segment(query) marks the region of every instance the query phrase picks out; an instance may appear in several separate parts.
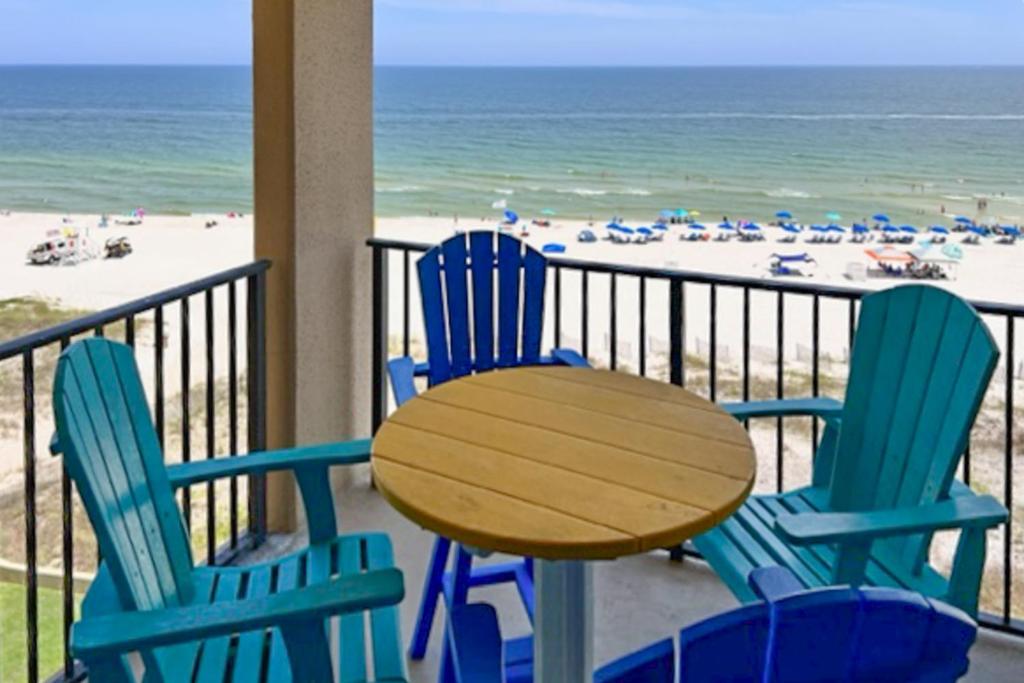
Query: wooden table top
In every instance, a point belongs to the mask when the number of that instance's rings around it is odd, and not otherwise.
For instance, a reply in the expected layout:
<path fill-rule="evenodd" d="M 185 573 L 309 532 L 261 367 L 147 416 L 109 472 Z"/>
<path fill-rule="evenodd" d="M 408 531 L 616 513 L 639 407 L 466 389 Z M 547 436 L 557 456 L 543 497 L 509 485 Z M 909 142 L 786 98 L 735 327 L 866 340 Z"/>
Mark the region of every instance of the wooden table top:
<path fill-rule="evenodd" d="M 386 421 L 373 441 L 372 467 L 376 485 L 384 497 L 406 517 L 443 536 L 480 549 L 548 559 L 607 559 L 675 545 L 720 523 L 743 503 L 755 480 L 755 454 L 747 433 L 738 422 L 712 403 L 677 386 L 624 374 L 580 368 L 544 366 L 494 371 L 446 382 L 407 402 Z"/>

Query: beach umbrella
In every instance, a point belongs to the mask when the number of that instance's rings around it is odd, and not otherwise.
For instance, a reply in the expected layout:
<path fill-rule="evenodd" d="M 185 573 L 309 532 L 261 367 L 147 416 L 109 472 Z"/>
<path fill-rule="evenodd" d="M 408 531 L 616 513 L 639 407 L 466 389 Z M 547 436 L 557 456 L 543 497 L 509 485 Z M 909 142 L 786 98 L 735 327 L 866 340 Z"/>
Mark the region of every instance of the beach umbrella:
<path fill-rule="evenodd" d="M 827 231 L 827 228 L 825 226 L 818 224 L 813 224 L 810 228 L 812 231 L 821 232 Z"/>
<path fill-rule="evenodd" d="M 634 230 L 628 227 L 617 224 L 609 224 L 608 228 L 625 234 L 634 234 Z"/>
<path fill-rule="evenodd" d="M 760 226 L 757 224 L 752 222 L 743 227 L 745 228 L 744 229 L 752 231 L 757 231 L 761 230 Z"/>
<path fill-rule="evenodd" d="M 904 225 L 899 227 L 902 232 L 914 234 L 918 233 L 917 228 L 911 225 Z"/>
<path fill-rule="evenodd" d="M 620 227 L 618 223 L 614 221 L 612 221 L 606 225 L 606 228 L 611 229 L 616 229 Z"/>
<path fill-rule="evenodd" d="M 825 214 L 825 217 L 829 220 L 833 222 L 841 220 L 842 216 L 838 213 L 833 211 Z"/>
<path fill-rule="evenodd" d="M 653 229 L 664 231 L 668 230 L 668 228 L 665 224 L 661 223 L 657 223 L 652 226 Z"/>
<path fill-rule="evenodd" d="M 731 229 L 734 227 L 732 223 L 728 221 L 724 221 L 718 225 L 719 228 L 726 229 Z"/>
<path fill-rule="evenodd" d="M 680 208 L 675 210 L 674 215 L 681 218 L 689 215 L 689 213 L 685 208 Z M 693 214 L 696 215 L 698 214 Z"/>
<path fill-rule="evenodd" d="M 702 213 L 696 210 L 688 211 L 688 215 L 692 217 L 699 217 Z"/>
<path fill-rule="evenodd" d="M 949 235 L 949 231 L 946 227 L 939 225 L 932 225 L 929 231 L 939 234 Z"/>
<path fill-rule="evenodd" d="M 695 223 L 694 223 L 689 226 L 689 229 L 702 231 L 706 229 L 706 228 L 703 224 Z"/>
<path fill-rule="evenodd" d="M 541 210 L 541 215 L 552 217 L 556 215 L 556 213 L 553 209 L 547 208 Z"/>
<path fill-rule="evenodd" d="M 549 243 L 542 246 L 542 253 L 549 253 L 560 254 L 565 253 L 566 249 L 565 245 L 557 243 Z"/>
<path fill-rule="evenodd" d="M 831 224 L 833 225 L 829 225 L 827 229 L 832 232 L 845 233 L 845 229 L 843 227 L 836 224 Z"/>
<path fill-rule="evenodd" d="M 869 232 L 869 228 L 865 225 L 860 223 L 855 223 L 852 227 L 853 233 L 863 234 Z"/>
<path fill-rule="evenodd" d="M 890 225 L 886 225 L 882 227 L 883 232 L 894 233 L 901 231 L 896 226 Z"/>
<path fill-rule="evenodd" d="M 965 216 L 957 216 L 954 221 L 961 224 L 965 224 L 969 225 L 974 223 L 973 220 Z"/>
<path fill-rule="evenodd" d="M 776 218 L 782 219 L 786 219 L 788 220 L 794 218 L 790 211 L 780 211 L 775 214 Z"/>
<path fill-rule="evenodd" d="M 983 237 L 987 236 L 987 232 L 983 229 L 977 226 L 971 225 L 968 229 L 968 231 Z"/>
<path fill-rule="evenodd" d="M 665 219 L 667 219 L 671 218 L 675 215 L 673 211 L 671 210 L 663 210 L 660 212 L 660 216 Z"/>
<path fill-rule="evenodd" d="M 790 233 L 799 233 L 800 229 L 794 224 L 790 223 L 791 224 L 786 224 L 782 226 L 783 230 Z"/>
<path fill-rule="evenodd" d="M 883 223 L 889 223 L 891 220 L 888 215 L 882 213 L 878 213 L 873 216 L 873 220 Z"/>
<path fill-rule="evenodd" d="M 1017 227 L 1013 226 L 1002 226 L 1001 228 L 1004 234 L 1010 236 L 1016 237 L 1020 237 L 1021 231 Z"/>
<path fill-rule="evenodd" d="M 514 224 L 518 222 L 519 218 L 518 214 L 511 210 L 505 210 L 504 217 L 507 223 Z"/>
<path fill-rule="evenodd" d="M 639 227 L 635 229 L 635 232 L 644 235 L 649 236 L 653 234 L 653 231 L 649 228 L 645 226 L 643 227 Z"/>

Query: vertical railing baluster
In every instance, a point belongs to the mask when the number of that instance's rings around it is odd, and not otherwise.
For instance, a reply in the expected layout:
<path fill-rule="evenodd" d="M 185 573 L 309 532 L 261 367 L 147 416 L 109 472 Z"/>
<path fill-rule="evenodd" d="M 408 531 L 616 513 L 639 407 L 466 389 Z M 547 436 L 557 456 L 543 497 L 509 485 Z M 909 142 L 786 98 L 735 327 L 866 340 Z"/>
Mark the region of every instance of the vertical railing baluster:
<path fill-rule="evenodd" d="M 819 295 L 815 294 L 812 299 L 812 397 L 818 397 L 820 391 L 819 372 L 820 368 L 819 351 L 820 329 L 820 302 Z M 812 459 L 816 452 L 818 440 L 819 424 L 818 418 L 812 416 L 812 434 L 811 451 Z"/>
<path fill-rule="evenodd" d="M 266 271 L 261 271 L 247 278 L 247 422 L 248 430 L 247 447 L 249 452 L 265 451 L 266 447 L 266 428 L 267 408 L 266 383 Z M 266 534 L 266 475 L 254 475 L 249 477 L 248 490 L 248 506 L 249 532 L 256 546 L 261 544 Z"/>
<path fill-rule="evenodd" d="M 848 340 L 849 356 L 848 361 L 852 360 L 852 355 L 855 337 L 856 327 L 856 300 L 850 298 L 848 308 Z"/>
<path fill-rule="evenodd" d="M 646 289 L 647 281 L 646 276 L 640 276 L 639 281 L 639 328 L 638 332 L 639 352 L 639 376 L 646 376 L 646 357 L 647 343 L 646 320 L 647 301 L 646 300 Z"/>
<path fill-rule="evenodd" d="M 164 323 L 163 306 L 156 306 L 154 317 L 154 371 L 155 376 L 154 387 L 154 419 L 157 438 L 163 450 L 165 442 L 165 416 L 164 393 Z"/>
<path fill-rule="evenodd" d="M 372 387 L 371 433 L 375 434 L 383 422 L 387 412 L 386 379 L 387 345 L 387 281 L 387 251 L 383 248 L 374 248 L 372 256 L 372 323 L 373 337 L 371 381 Z"/>
<path fill-rule="evenodd" d="M 1004 564 L 1003 571 L 1003 623 L 1009 626 L 1012 616 L 1013 607 L 1012 594 L 1013 532 L 1014 502 L 1013 498 L 1014 438 L 1013 424 L 1014 414 L 1014 368 L 1015 320 L 1013 316 L 1007 315 L 1006 320 L 1005 385 L 1005 413 L 1004 494 L 1005 506 L 1010 513 L 1005 525 L 1003 537 Z"/>
<path fill-rule="evenodd" d="M 62 562 L 62 568 L 63 664 L 65 681 L 73 677 L 75 669 L 74 660 L 70 653 L 70 638 L 71 628 L 75 618 L 74 592 L 73 505 L 73 493 L 71 480 L 62 462 L 61 473 Z M 70 339 L 63 337 L 60 341 L 60 348 L 62 352 L 70 345 Z"/>
<path fill-rule="evenodd" d="M 190 394 L 191 381 L 190 376 L 190 321 L 189 300 L 187 296 L 180 300 L 180 313 L 181 329 L 180 333 L 181 353 L 181 365 L 180 369 L 181 385 L 181 415 L 182 461 L 188 463 L 191 459 L 190 412 L 191 407 Z M 187 530 L 191 535 L 191 487 L 186 486 L 182 488 L 184 518 Z"/>
<path fill-rule="evenodd" d="M 410 311 L 411 307 L 410 296 L 410 261 L 411 259 L 409 250 L 403 250 L 403 311 L 402 315 L 403 325 L 403 356 L 407 357 L 410 356 Z"/>
<path fill-rule="evenodd" d="M 709 309 L 710 313 L 709 320 L 710 329 L 709 331 L 710 343 L 709 366 L 709 397 L 713 403 L 717 397 L 717 327 L 717 286 L 713 283 L 710 287 L 709 298 Z"/>
<path fill-rule="evenodd" d="M 670 308 L 669 312 L 670 328 L 670 382 L 676 385 L 685 386 L 684 352 L 683 307 L 683 282 L 673 278 L 670 282 Z"/>
<path fill-rule="evenodd" d="M 206 459 L 214 459 L 216 450 L 215 427 L 216 398 L 215 370 L 214 289 L 206 289 L 204 310 L 205 316 L 206 387 Z M 211 565 L 215 564 L 216 544 L 216 501 L 214 481 L 209 481 L 206 488 L 207 564 Z"/>
<path fill-rule="evenodd" d="M 134 349 L 135 345 L 135 319 L 133 315 L 130 315 L 125 318 L 125 343 L 130 347 Z"/>
<path fill-rule="evenodd" d="M 609 300 L 610 307 L 609 332 L 610 338 L 609 351 L 610 361 L 609 366 L 612 371 L 617 370 L 617 282 L 616 273 L 610 274 L 610 302 Z"/>
<path fill-rule="evenodd" d="M 93 331 L 95 336 L 101 338 L 105 337 L 105 329 L 103 325 L 95 327 Z"/>
<path fill-rule="evenodd" d="M 588 303 L 589 293 L 589 288 L 588 271 L 584 269 L 581 273 L 581 354 L 585 359 L 589 359 L 589 307 Z"/>
<path fill-rule="evenodd" d="M 38 655 L 38 591 L 36 521 L 35 416 L 35 386 L 33 350 L 29 348 L 23 352 L 23 449 L 25 530 L 26 584 L 26 632 L 27 680 L 33 682 L 39 680 Z"/>
<path fill-rule="evenodd" d="M 556 348 L 561 348 L 562 326 L 562 271 L 561 267 L 556 265 L 554 268 L 554 343 Z"/>
<path fill-rule="evenodd" d="M 238 453 L 238 374 L 237 351 L 237 281 L 233 281 L 228 284 L 228 415 L 229 422 L 228 433 L 228 448 L 230 457 L 236 457 Z M 229 481 L 229 504 L 230 546 L 232 550 L 237 549 L 238 543 L 238 484 L 237 477 L 232 476 Z"/>
<path fill-rule="evenodd" d="M 777 344 L 776 398 L 781 400 L 784 396 L 784 295 L 781 289 L 778 293 L 777 306 L 776 346 Z M 778 493 L 783 492 L 784 478 L 784 420 L 780 415 L 776 420 L 776 484 Z"/>

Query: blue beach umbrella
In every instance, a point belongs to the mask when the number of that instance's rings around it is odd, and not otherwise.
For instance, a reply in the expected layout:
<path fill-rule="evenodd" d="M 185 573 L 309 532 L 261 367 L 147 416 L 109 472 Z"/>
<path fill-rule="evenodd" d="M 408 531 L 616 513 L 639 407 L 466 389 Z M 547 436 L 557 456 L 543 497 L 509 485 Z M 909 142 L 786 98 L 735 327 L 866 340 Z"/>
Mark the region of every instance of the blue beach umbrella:
<path fill-rule="evenodd" d="M 889 223 L 891 220 L 888 215 L 882 213 L 878 213 L 873 216 L 873 220 L 883 223 Z"/>
<path fill-rule="evenodd" d="M 1017 227 L 1013 226 L 1002 226 L 1001 228 L 1004 234 L 1009 236 L 1016 237 L 1021 237 L 1021 231 Z"/>
<path fill-rule="evenodd" d="M 634 234 L 634 230 L 628 227 L 616 224 L 609 224 L 608 228 L 626 234 L 630 235 Z"/>
<path fill-rule="evenodd" d="M 782 226 L 783 230 L 790 233 L 799 233 L 800 229 L 794 224 L 790 223 L 791 224 L 786 224 Z"/>
<path fill-rule="evenodd" d="M 780 211 L 775 214 L 776 218 L 789 220 L 793 218 L 792 212 L 787 211 Z"/>
<path fill-rule="evenodd" d="M 611 229 L 616 229 L 620 227 L 618 223 L 614 221 L 610 222 L 606 225 L 606 228 Z"/>
<path fill-rule="evenodd" d="M 706 226 L 702 224 L 698 223 L 694 223 L 690 225 L 689 224 L 689 229 L 694 230 L 702 231 L 706 229 Z"/>
<path fill-rule="evenodd" d="M 724 221 L 718 225 L 719 228 L 724 229 L 733 229 L 733 227 L 732 223 L 728 221 Z"/>
<path fill-rule="evenodd" d="M 829 225 L 827 229 L 832 232 L 845 233 L 845 228 L 836 224 L 831 224 L 833 225 Z"/>
<path fill-rule="evenodd" d="M 855 223 L 852 227 L 853 232 L 859 234 L 863 234 L 869 232 L 869 228 L 865 225 L 860 223 Z"/>
<path fill-rule="evenodd" d="M 666 231 L 667 231 L 669 227 L 662 223 L 657 223 L 652 226 L 652 228 L 657 230 Z"/>
<path fill-rule="evenodd" d="M 955 218 L 955 222 L 962 224 L 970 225 L 974 223 L 973 220 L 965 216 L 958 216 Z"/>
<path fill-rule="evenodd" d="M 639 227 L 635 229 L 635 232 L 644 235 L 649 236 L 653 234 L 653 231 L 649 228 L 645 226 L 643 227 Z"/>
<path fill-rule="evenodd" d="M 549 253 L 560 254 L 565 253 L 566 249 L 565 245 L 557 243 L 549 243 L 542 246 L 542 253 Z"/>
<path fill-rule="evenodd" d="M 743 227 L 745 228 L 744 229 L 752 231 L 760 231 L 761 227 L 757 224 L 752 222 Z"/>
<path fill-rule="evenodd" d="M 668 219 L 673 217 L 674 216 L 674 212 L 670 210 L 662 210 L 659 215 L 663 218 Z"/>
<path fill-rule="evenodd" d="M 511 210 L 507 210 L 504 212 L 504 216 L 507 223 L 514 224 L 518 222 L 519 218 L 518 214 Z"/>
<path fill-rule="evenodd" d="M 827 230 L 828 229 L 824 226 L 819 224 L 813 224 L 810 228 L 811 231 L 820 232 L 826 232 Z"/>
<path fill-rule="evenodd" d="M 904 225 L 900 226 L 900 230 L 905 233 L 915 234 L 919 233 L 916 227 L 911 225 Z"/>
<path fill-rule="evenodd" d="M 946 227 L 939 225 L 933 225 L 930 229 L 931 232 L 939 234 L 948 235 L 950 231 Z"/>
<path fill-rule="evenodd" d="M 987 236 L 987 232 L 983 229 L 977 226 L 971 225 L 968 229 L 969 232 L 976 234 L 982 237 Z"/>

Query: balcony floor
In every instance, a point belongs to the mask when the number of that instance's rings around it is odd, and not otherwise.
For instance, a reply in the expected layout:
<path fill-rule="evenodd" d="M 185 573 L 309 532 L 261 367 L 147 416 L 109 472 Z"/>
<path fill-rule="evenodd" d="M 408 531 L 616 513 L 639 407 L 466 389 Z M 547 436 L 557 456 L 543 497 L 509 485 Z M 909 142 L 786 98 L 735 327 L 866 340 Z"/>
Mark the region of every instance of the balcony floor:
<path fill-rule="evenodd" d="M 656 640 L 675 634 L 683 626 L 736 605 L 736 600 L 703 562 L 688 559 L 682 564 L 669 562 L 665 553 L 654 553 L 597 565 L 595 573 L 595 662 L 600 664 Z M 338 499 L 343 528 L 386 531 L 392 537 L 398 565 L 405 573 L 407 596 L 401 607 L 403 638 L 408 639 L 412 631 L 425 569 L 433 536 L 418 528 L 396 512 L 368 486 L 369 477 L 362 471 Z M 982 631 L 971 655 L 971 669 L 965 681 L 992 683 L 1018 683 L 1024 659 L 1024 642 L 995 633 Z M 513 587 L 475 588 L 470 598 L 494 603 L 501 613 L 503 634 L 507 637 L 526 633 L 527 623 Z M 409 678 L 416 683 L 434 683 L 438 669 L 442 617 L 439 611 L 427 656 L 422 662 L 409 662 Z M 302 545 L 305 539 L 300 536 L 276 537 L 255 555 L 276 554 Z"/>

